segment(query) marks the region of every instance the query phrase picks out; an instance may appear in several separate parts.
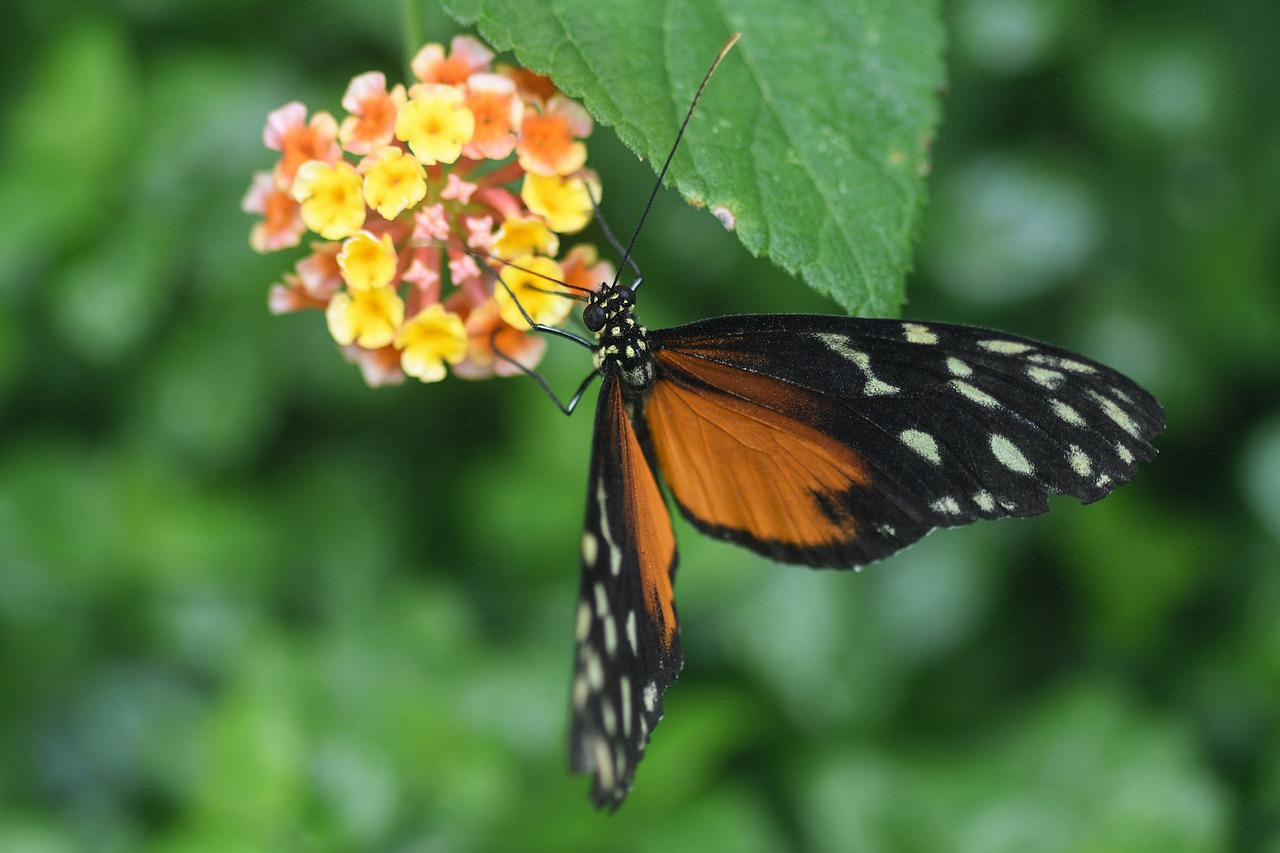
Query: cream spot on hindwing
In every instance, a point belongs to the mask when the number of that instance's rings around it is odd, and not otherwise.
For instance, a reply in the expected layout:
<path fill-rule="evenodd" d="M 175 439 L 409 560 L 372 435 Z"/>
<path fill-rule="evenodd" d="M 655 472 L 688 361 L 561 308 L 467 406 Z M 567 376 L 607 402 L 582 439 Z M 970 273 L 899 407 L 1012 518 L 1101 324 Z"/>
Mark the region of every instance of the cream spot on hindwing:
<path fill-rule="evenodd" d="M 1073 470 L 1081 477 L 1086 477 L 1090 475 L 1092 471 L 1092 462 L 1086 453 L 1078 446 L 1073 444 L 1069 447 L 1068 454 L 1068 460 Z"/>
<path fill-rule="evenodd" d="M 1064 421 L 1078 427 L 1083 427 L 1086 423 L 1084 419 L 1075 408 L 1066 403 L 1056 399 L 1051 399 L 1050 404 L 1055 414 Z"/>
<path fill-rule="evenodd" d="M 1014 472 L 1029 475 L 1034 472 L 1034 467 L 1018 447 L 1005 436 L 998 434 L 992 434 L 990 438 L 990 447 L 997 460 L 1005 467 Z"/>
<path fill-rule="evenodd" d="M 593 567 L 598 556 L 598 538 L 592 533 L 588 531 L 583 533 L 582 546 L 582 558 L 585 565 Z"/>
<path fill-rule="evenodd" d="M 950 383 L 954 390 L 971 401 L 980 405 L 986 408 L 1000 408 L 999 402 L 989 395 L 972 385 L 959 379 L 953 379 Z"/>
<path fill-rule="evenodd" d="M 931 502 L 930 507 L 936 512 L 952 515 L 957 515 L 961 513 L 961 508 L 957 500 L 953 497 L 944 497 L 944 498 Z"/>
<path fill-rule="evenodd" d="M 914 429 L 908 429 L 902 431 L 899 435 L 900 440 L 908 447 L 934 465 L 942 464 L 935 437 L 926 432 Z"/>
<path fill-rule="evenodd" d="M 586 601 L 579 601 L 576 615 L 575 636 L 576 640 L 580 643 L 584 641 L 587 637 L 589 632 L 591 621 L 591 611 L 590 607 Z"/>
<path fill-rule="evenodd" d="M 989 492 L 985 490 L 980 490 L 973 495 L 973 499 L 976 505 L 984 512 L 991 512 L 995 510 L 996 504 L 995 500 Z"/>
<path fill-rule="evenodd" d="M 638 654 L 638 640 L 636 616 L 635 611 L 630 611 L 627 616 L 625 628 L 628 642 L 633 654 Z"/>
<path fill-rule="evenodd" d="M 1135 460 L 1135 458 L 1131 451 L 1123 444 L 1117 443 L 1116 446 L 1116 450 L 1117 454 L 1122 461 L 1127 464 L 1132 464 Z"/>
<path fill-rule="evenodd" d="M 656 709 L 658 700 L 658 689 L 655 681 L 648 681 L 645 686 L 643 696 L 644 705 L 647 712 L 651 713 Z"/>
<path fill-rule="evenodd" d="M 971 375 L 973 371 L 969 365 L 960 359 L 950 355 L 945 362 L 948 370 L 952 375 L 960 377 L 967 377 Z"/>
<path fill-rule="evenodd" d="M 619 675 L 620 713 L 622 717 L 623 732 L 625 736 L 629 737 L 631 733 L 631 719 L 632 715 L 630 689 L 631 689 L 629 676 L 624 675 Z"/>
<path fill-rule="evenodd" d="M 1115 402 L 1109 398 L 1091 389 L 1087 392 L 1101 407 L 1108 417 L 1133 437 L 1141 438 L 1141 431 L 1136 422 Z"/>

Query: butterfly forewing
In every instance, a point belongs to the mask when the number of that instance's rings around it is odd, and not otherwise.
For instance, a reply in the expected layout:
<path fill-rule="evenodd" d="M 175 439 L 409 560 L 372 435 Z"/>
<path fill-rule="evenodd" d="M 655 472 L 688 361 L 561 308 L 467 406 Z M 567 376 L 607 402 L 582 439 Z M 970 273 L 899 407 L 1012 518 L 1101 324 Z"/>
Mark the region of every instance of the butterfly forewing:
<path fill-rule="evenodd" d="M 575 671 L 572 687 L 571 770 L 594 774 L 593 797 L 597 805 L 615 807 L 624 799 L 650 735 L 662 715 L 661 695 L 680 672 L 682 662 L 672 588 L 676 564 L 676 549 L 668 511 L 651 468 L 625 408 L 618 378 L 606 375 L 600 391 L 590 467 L 585 528 L 582 546 L 583 571 L 577 609 Z"/>
<path fill-rule="evenodd" d="M 954 526 L 985 518 L 1043 513 L 1050 493 L 1069 494 L 1087 502 L 1100 498 L 1135 474 L 1136 463 L 1155 456 L 1148 439 L 1163 428 L 1163 413 L 1148 393 L 1120 374 L 1067 351 L 1000 333 L 962 326 L 804 315 L 763 315 L 719 318 L 650 333 L 658 371 L 644 411 L 661 472 L 683 513 L 704 532 L 746 545 L 776 559 L 819 566 L 852 567 L 893 553 L 937 526 Z"/>

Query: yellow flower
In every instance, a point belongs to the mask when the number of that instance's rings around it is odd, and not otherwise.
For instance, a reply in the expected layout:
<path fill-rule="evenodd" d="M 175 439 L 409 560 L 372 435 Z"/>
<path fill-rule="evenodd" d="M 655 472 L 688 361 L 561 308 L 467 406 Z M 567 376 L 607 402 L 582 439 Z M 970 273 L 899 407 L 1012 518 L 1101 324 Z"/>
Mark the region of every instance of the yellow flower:
<path fill-rule="evenodd" d="M 463 104 L 464 94 L 451 86 L 436 84 L 420 84 L 414 87 L 412 99 L 401 109 L 396 121 L 395 132 L 398 139 L 405 142 L 419 161 L 428 166 L 438 163 L 450 164 L 458 159 L 463 145 L 470 141 L 474 133 L 475 121 L 472 112 Z"/>
<path fill-rule="evenodd" d="M 419 161 L 393 145 L 381 149 L 367 161 L 363 189 L 365 202 L 387 221 L 395 219 L 404 210 L 415 205 L 424 198 L 426 193 L 425 170 Z"/>
<path fill-rule="evenodd" d="M 555 325 L 567 318 L 575 302 L 558 282 L 563 279 L 560 265 L 550 258 L 531 256 L 520 261 L 518 269 L 514 266 L 503 267 L 500 276 L 507 286 L 496 285 L 494 293 L 499 305 L 501 318 L 510 326 L 522 330 L 530 328 L 516 303 L 516 299 L 536 324 Z"/>
<path fill-rule="evenodd" d="M 300 165 L 292 185 L 292 194 L 301 205 L 301 216 L 307 228 L 327 239 L 338 240 L 354 234 L 363 224 L 365 216 L 365 204 L 361 189 L 361 178 L 350 164 L 341 161 L 333 163 L 313 160 Z"/>
<path fill-rule="evenodd" d="M 551 231 L 543 220 L 533 217 L 519 218 L 513 217 L 505 220 L 499 229 L 493 244 L 493 253 L 503 259 L 513 261 L 535 254 L 553 256 L 558 252 L 559 244 L 557 235 Z"/>
<path fill-rule="evenodd" d="M 442 380 L 446 376 L 445 362 L 456 364 L 465 359 L 468 348 L 468 338 L 462 317 L 446 310 L 438 303 L 429 306 L 409 320 L 400 330 L 395 339 L 395 346 L 401 350 L 401 367 L 404 372 L 424 382 L 434 382 Z"/>
<path fill-rule="evenodd" d="M 384 234 L 380 240 L 368 231 L 361 231 L 344 242 L 336 260 L 343 279 L 352 291 L 366 291 L 391 285 L 397 268 L 398 257 L 390 235 Z"/>
<path fill-rule="evenodd" d="M 521 190 L 521 196 L 529 210 L 546 218 L 551 229 L 562 234 L 574 233 L 581 230 L 591 221 L 594 212 L 593 199 L 597 205 L 601 198 L 601 189 L 599 181 L 593 173 L 587 172 L 575 177 L 526 175 Z"/>
<path fill-rule="evenodd" d="M 365 349 L 376 349 L 391 344 L 404 319 L 404 303 L 392 287 L 380 287 L 365 291 L 340 292 L 332 297 L 326 310 L 326 317 L 331 335 L 338 344 L 345 346 L 354 343 Z"/>

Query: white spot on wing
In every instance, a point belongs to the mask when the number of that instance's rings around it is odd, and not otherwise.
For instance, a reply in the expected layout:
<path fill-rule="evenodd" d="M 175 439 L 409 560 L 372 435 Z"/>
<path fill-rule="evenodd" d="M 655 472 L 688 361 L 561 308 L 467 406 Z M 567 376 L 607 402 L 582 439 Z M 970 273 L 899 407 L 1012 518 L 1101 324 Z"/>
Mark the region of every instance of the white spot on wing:
<path fill-rule="evenodd" d="M 973 495 L 973 500 L 983 512 L 991 512 L 995 510 L 996 504 L 994 499 L 988 491 L 984 490 L 980 490 Z"/>
<path fill-rule="evenodd" d="M 961 508 L 955 497 L 945 497 L 931 503 L 931 508 L 936 512 L 947 514 L 956 515 L 960 514 Z"/>
<path fill-rule="evenodd" d="M 1085 426 L 1086 422 L 1076 409 L 1064 402 L 1053 398 L 1050 403 L 1056 415 L 1063 420 L 1075 426 L 1081 427 Z"/>
<path fill-rule="evenodd" d="M 953 375 L 960 377 L 968 377 L 973 373 L 972 369 L 968 364 L 956 357 L 951 356 L 946 359 L 946 365 L 949 372 Z"/>
<path fill-rule="evenodd" d="M 600 703 L 601 707 L 601 713 L 603 726 L 605 731 L 610 737 L 615 737 L 617 730 L 617 716 L 612 704 L 607 698 L 602 698 Z"/>
<path fill-rule="evenodd" d="M 1068 452 L 1068 460 L 1073 470 L 1081 477 L 1086 477 L 1090 475 L 1092 471 L 1092 463 L 1087 454 L 1078 445 L 1070 445 Z"/>
<path fill-rule="evenodd" d="M 585 565 L 594 566 L 598 555 L 598 540 L 594 534 L 589 531 L 583 533 L 582 546 L 582 558 Z"/>
<path fill-rule="evenodd" d="M 647 712 L 652 713 L 656 708 L 658 700 L 658 690 L 656 682 L 648 681 L 645 686 L 643 696 L 644 705 Z"/>
<path fill-rule="evenodd" d="M 619 678 L 620 712 L 622 719 L 623 732 L 625 736 L 630 737 L 631 731 L 631 722 L 632 714 L 630 688 L 631 688 L 629 676 L 621 675 Z"/>
<path fill-rule="evenodd" d="M 1005 339 L 990 339 L 986 340 L 978 341 L 978 345 L 989 352 L 1001 354 L 1012 355 L 1020 354 L 1028 351 L 1034 348 L 1029 344 L 1024 342 Z"/>
<path fill-rule="evenodd" d="M 999 402 L 989 395 L 969 383 L 959 379 L 953 379 L 950 383 L 953 388 L 963 396 L 973 402 L 986 408 L 1000 408 Z"/>
<path fill-rule="evenodd" d="M 1048 368 L 1032 365 L 1027 367 L 1027 375 L 1037 384 L 1050 390 L 1055 390 L 1066 379 L 1065 374 Z"/>
<path fill-rule="evenodd" d="M 1005 436 L 998 434 L 992 434 L 990 438 L 990 447 L 997 460 L 1008 469 L 1017 473 L 1028 475 L 1034 473 L 1034 467 L 1018 447 Z"/>
<path fill-rule="evenodd" d="M 587 681 L 592 690 L 600 690 L 603 685 L 603 681 L 604 675 L 602 662 L 598 654 L 587 648 L 585 658 L 585 668 Z"/>
<path fill-rule="evenodd" d="M 1132 464 L 1135 460 L 1135 458 L 1131 451 L 1124 445 L 1120 443 L 1116 443 L 1116 452 L 1120 459 L 1127 464 Z"/>
<path fill-rule="evenodd" d="M 584 641 L 587 637 L 589 632 L 591 620 L 591 610 L 589 605 L 585 600 L 581 600 L 578 605 L 576 616 L 575 634 L 576 640 L 580 643 Z"/>
<path fill-rule="evenodd" d="M 627 616 L 625 629 L 629 645 L 633 654 L 638 654 L 638 640 L 636 616 L 635 611 L 630 611 Z"/>
<path fill-rule="evenodd" d="M 882 381 L 874 376 L 871 367 L 870 356 L 866 353 L 853 349 L 845 336 L 828 333 L 818 333 L 815 337 L 836 353 L 855 364 L 867 378 L 863 393 L 868 396 L 884 396 L 898 393 L 898 388 Z"/>
<path fill-rule="evenodd" d="M 616 780 L 615 770 L 608 744 L 602 737 L 592 737 L 592 750 L 594 754 L 597 781 L 602 790 L 609 791 L 614 787 Z"/>
<path fill-rule="evenodd" d="M 1106 415 L 1129 434 L 1136 438 L 1141 437 L 1141 431 L 1136 423 L 1119 405 L 1109 398 L 1093 390 L 1089 390 L 1089 394 L 1101 407 Z"/>
<path fill-rule="evenodd" d="M 608 603 L 606 593 L 602 583 L 597 582 L 594 586 L 595 609 L 598 617 L 604 618 L 608 612 Z"/>
<path fill-rule="evenodd" d="M 938 339 L 936 334 L 926 326 L 915 323 L 904 323 L 903 328 L 907 342 L 915 344 L 930 345 L 938 344 Z"/>
<path fill-rule="evenodd" d="M 941 459 L 935 438 L 929 433 L 914 429 L 902 430 L 899 436 L 900 440 L 908 447 L 934 465 L 941 465 Z"/>

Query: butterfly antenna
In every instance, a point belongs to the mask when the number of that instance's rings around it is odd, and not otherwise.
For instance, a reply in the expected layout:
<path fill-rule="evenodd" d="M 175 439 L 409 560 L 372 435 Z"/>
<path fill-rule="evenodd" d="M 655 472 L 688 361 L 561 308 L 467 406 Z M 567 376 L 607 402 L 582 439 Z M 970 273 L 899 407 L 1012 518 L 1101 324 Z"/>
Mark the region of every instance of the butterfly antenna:
<path fill-rule="evenodd" d="M 739 39 L 741 34 L 734 33 L 720 50 L 707 72 L 697 90 L 677 133 L 675 141 L 658 175 L 657 179 L 628 245 L 624 253 L 613 282 L 615 287 L 622 270 L 630 260 L 634 245 L 657 193 L 670 166 L 682 137 L 703 92 L 711 77 L 728 52 Z"/>

